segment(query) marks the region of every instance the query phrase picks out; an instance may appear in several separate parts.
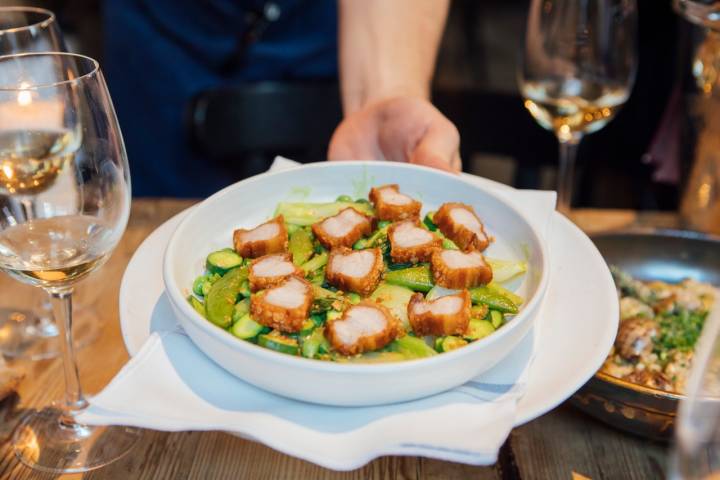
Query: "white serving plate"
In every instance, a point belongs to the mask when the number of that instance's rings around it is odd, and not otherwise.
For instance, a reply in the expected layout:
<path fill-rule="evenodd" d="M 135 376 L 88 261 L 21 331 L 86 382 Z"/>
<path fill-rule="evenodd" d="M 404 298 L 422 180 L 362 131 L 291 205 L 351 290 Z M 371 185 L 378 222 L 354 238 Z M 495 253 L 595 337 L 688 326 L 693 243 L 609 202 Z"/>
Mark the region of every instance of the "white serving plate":
<path fill-rule="evenodd" d="M 562 215 L 555 213 L 549 226 L 547 243 L 551 252 L 551 279 L 544 303 L 533 328 L 538 348 L 529 371 L 525 394 L 518 403 L 515 426 L 521 425 L 549 411 L 576 392 L 601 366 L 614 340 L 619 317 L 614 285 L 604 261 L 595 247 L 585 234 Z M 188 209 L 165 222 L 146 238 L 133 255 L 122 278 L 119 299 L 119 315 L 124 343 L 130 355 L 134 357 L 153 332 L 179 329 L 165 292 L 162 276 L 162 257 L 171 236 L 180 222 L 192 209 Z M 515 378 L 515 372 L 506 368 L 517 360 L 524 363 L 531 354 L 522 347 L 532 345 L 524 342 L 501 363 L 481 376 L 479 380 Z M 462 174 L 467 180 L 501 191 L 513 191 L 510 187 L 478 177 Z M 582 319 L 578 320 L 578 312 L 582 312 Z"/>
<path fill-rule="evenodd" d="M 163 275 L 169 300 L 178 321 L 200 350 L 222 367 L 239 378 L 265 390 L 294 399 L 336 406 L 365 406 L 407 401 L 441 392 L 462 384 L 493 367 L 512 351 L 530 329 L 548 284 L 549 268 L 547 251 L 540 235 L 521 213 L 486 187 L 470 182 L 459 176 L 424 167 L 390 162 L 323 162 L 283 171 L 265 173 L 237 183 L 206 199 L 183 219 L 168 244 L 164 258 Z M 236 228 L 251 228 L 271 218 L 278 203 L 298 194 L 311 201 L 333 201 L 338 195 L 366 196 L 371 186 L 399 182 L 402 191 L 423 201 L 423 214 L 449 201 L 468 203 L 474 207 L 496 240 L 486 253 L 490 257 L 520 260 L 527 257 L 528 270 L 518 291 L 527 299 L 521 310 L 508 324 L 492 335 L 461 349 L 422 360 L 376 364 L 344 364 L 317 361 L 281 354 L 238 339 L 204 319 L 186 301 L 192 281 L 202 272 L 207 253 L 231 245 L 232 233 Z"/>

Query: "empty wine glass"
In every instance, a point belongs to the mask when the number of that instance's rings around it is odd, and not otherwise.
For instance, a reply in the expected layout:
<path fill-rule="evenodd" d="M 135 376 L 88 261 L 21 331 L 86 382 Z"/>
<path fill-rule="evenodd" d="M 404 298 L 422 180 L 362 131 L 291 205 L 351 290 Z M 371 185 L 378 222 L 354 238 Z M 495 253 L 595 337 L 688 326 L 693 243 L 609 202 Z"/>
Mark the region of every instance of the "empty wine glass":
<path fill-rule="evenodd" d="M 17 299 L 7 299 L 7 303 L 0 308 L 0 353 L 8 357 L 37 360 L 54 357 L 60 355 L 61 347 L 58 328 L 54 321 L 48 295 L 37 291 L 33 308 L 17 309 Z M 52 51 L 62 52 L 66 50 L 62 35 L 55 16 L 51 11 L 36 7 L 18 6 L 16 7 L 0 7 L 0 55 L 34 52 Z M 99 329 L 96 319 L 89 315 L 83 315 L 76 323 L 75 342 L 77 346 L 86 345 L 98 337 Z M 32 215 L 34 210 L 33 197 L 29 195 L 15 200 L 23 206 L 24 215 Z M 6 144 L 14 138 L 10 137 L 0 137 L 0 151 L 13 147 Z M 45 122 L 46 118 L 38 117 L 37 122 Z M 33 189 L 41 189 L 44 185 L 34 185 Z"/>
<path fill-rule="evenodd" d="M 567 213 L 571 208 L 574 179 L 574 170 L 577 148 L 584 134 L 597 131 L 608 123 L 628 97 L 635 77 L 637 52 L 636 37 L 636 0 L 532 0 L 529 11 L 524 56 L 518 74 L 520 88 L 525 99 L 524 105 L 541 126 L 554 132 L 560 143 L 560 165 L 558 177 L 558 210 Z"/>
<path fill-rule="evenodd" d="M 74 417 L 88 405 L 81 391 L 72 338 L 72 295 L 75 284 L 105 262 L 119 241 L 127 224 L 130 204 L 130 182 L 126 154 L 114 110 L 98 63 L 87 57 L 66 53 L 32 53 L 0 57 L 0 138 L 12 139 L 0 158 L 0 269 L 19 281 L 42 288 L 50 294 L 61 337 L 66 393 L 63 405 L 32 413 L 17 427 L 12 444 L 17 457 L 25 464 L 44 471 L 59 473 L 80 472 L 101 467 L 127 453 L 137 438 L 138 430 L 124 427 L 96 427 L 79 424 Z M 29 217 L 17 196 L 21 193 L 33 198 L 34 212 Z M 43 188 L 29 188 L 37 184 Z"/>
<path fill-rule="evenodd" d="M 697 343 L 687 387 L 686 397 L 680 402 L 676 425 L 675 447 L 672 453 L 669 478 L 676 479 L 699 480 L 720 478 L 720 307 L 716 304 L 706 319 L 701 336 Z"/>

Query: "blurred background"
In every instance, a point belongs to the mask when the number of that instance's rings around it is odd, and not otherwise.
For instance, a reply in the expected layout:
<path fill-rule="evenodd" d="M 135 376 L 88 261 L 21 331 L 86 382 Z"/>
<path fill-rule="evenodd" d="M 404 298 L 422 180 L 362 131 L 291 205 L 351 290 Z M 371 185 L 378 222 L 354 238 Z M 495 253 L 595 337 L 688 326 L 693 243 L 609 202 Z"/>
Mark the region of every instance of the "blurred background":
<path fill-rule="evenodd" d="M 702 30 L 687 23 L 672 11 L 671 0 L 639 0 L 639 71 L 632 95 L 617 117 L 602 130 L 587 137 L 580 146 L 574 205 L 582 207 L 656 209 L 678 209 L 693 163 L 696 133 L 692 103 L 700 94 L 691 75 L 695 49 L 704 36 Z M 554 188 L 557 163 L 557 142 L 553 134 L 540 128 L 524 108 L 517 86 L 516 69 L 524 39 L 528 2 L 523 0 L 454 0 L 439 55 L 433 90 L 433 102 L 459 127 L 462 141 L 461 150 L 465 171 L 524 188 Z M 185 133 L 188 148 L 207 161 L 232 166 L 233 176 L 227 183 L 265 169 L 275 153 L 303 161 L 322 160 L 330 136 L 341 115 L 336 79 L 326 78 L 281 79 L 270 84 L 230 83 L 214 93 L 218 98 L 203 106 L 203 118 L 187 118 Z M 112 49 L 107 49 L 107 31 L 103 31 L 104 5 L 100 0 L 55 0 L 24 2 L 0 0 L 1 5 L 31 4 L 56 11 L 70 49 L 99 59 L 103 65 L 113 64 Z M 131 120 L 117 94 L 124 80 L 106 66 L 105 71 L 123 129 Z M 136 194 L 183 196 L 183 192 L 171 192 L 136 185 Z M 128 153 L 133 171 L 147 167 L 133 160 L 143 155 L 132 142 L 128 142 Z M 112 35 L 122 35 L 122 29 L 115 28 Z"/>

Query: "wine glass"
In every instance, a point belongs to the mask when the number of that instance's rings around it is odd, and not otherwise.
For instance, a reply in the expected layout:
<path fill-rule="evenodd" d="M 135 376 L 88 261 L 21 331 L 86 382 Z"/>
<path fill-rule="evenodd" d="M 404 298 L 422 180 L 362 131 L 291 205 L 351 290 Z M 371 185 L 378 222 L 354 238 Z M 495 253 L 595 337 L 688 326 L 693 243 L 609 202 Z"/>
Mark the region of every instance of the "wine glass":
<path fill-rule="evenodd" d="M 707 317 L 693 357 L 693 364 L 687 384 L 686 396 L 681 400 L 676 422 L 675 445 L 671 457 L 669 478 L 695 480 L 720 478 L 720 307 L 716 304 Z"/>
<path fill-rule="evenodd" d="M 3 177 L 0 186 L 0 269 L 19 281 L 41 288 L 49 293 L 60 332 L 66 391 L 62 405 L 32 413 L 19 425 L 13 438 L 13 448 L 18 458 L 25 464 L 43 471 L 62 473 L 88 471 L 107 464 L 127 453 L 137 438 L 138 430 L 124 427 L 97 427 L 78 424 L 75 415 L 88 406 L 80 386 L 72 338 L 72 295 L 75 284 L 105 262 L 119 241 L 127 224 L 130 204 L 130 182 L 126 154 L 115 114 L 103 76 L 96 61 L 84 56 L 66 53 L 30 53 L 0 57 L 0 138 L 11 138 L 12 149 L 5 149 L 0 156 L 0 169 Z M 20 190 L 34 199 L 34 213 L 29 218 L 17 198 Z M 38 190 L 24 188 L 35 183 L 44 185 Z"/>
<path fill-rule="evenodd" d="M 0 325 L 0 353 L 11 358 L 41 359 L 50 358 L 60 355 L 61 348 L 58 328 L 54 321 L 48 295 L 38 291 L 37 307 L 28 310 L 15 308 L 17 299 L 7 299 L 11 303 L 0 308 L 0 318 L 4 321 Z M 32 52 L 55 51 L 66 51 L 65 45 L 55 15 L 51 11 L 36 7 L 19 6 L 15 7 L 0 7 L 0 55 Z M 83 316 L 80 322 L 76 321 L 75 346 L 85 345 L 97 338 L 99 331 L 96 319 Z M 25 215 L 33 215 L 33 196 L 25 196 L 17 200 L 23 208 Z M 0 149 L 6 149 L 6 141 L 11 141 L 12 137 L 0 138 Z M 43 185 L 39 184 L 32 187 L 37 190 L 42 189 Z"/>
<path fill-rule="evenodd" d="M 558 176 L 558 210 L 566 214 L 571 209 L 574 180 L 574 168 L 578 146 L 584 134 L 597 131 L 608 123 L 628 97 L 636 73 L 636 0 L 532 0 L 529 11 L 524 55 L 517 75 L 525 106 L 540 125 L 554 132 L 560 142 L 560 166 Z"/>

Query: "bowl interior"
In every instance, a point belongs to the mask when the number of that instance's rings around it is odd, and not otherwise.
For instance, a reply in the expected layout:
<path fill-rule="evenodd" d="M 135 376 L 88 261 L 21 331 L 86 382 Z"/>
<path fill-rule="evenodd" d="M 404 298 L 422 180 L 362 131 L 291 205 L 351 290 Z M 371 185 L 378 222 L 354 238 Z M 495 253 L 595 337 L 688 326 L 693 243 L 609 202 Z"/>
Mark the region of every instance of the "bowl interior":
<path fill-rule="evenodd" d="M 540 299 L 533 300 L 547 276 L 544 250 L 538 235 L 520 213 L 490 192 L 464 180 L 458 176 L 421 167 L 387 162 L 326 162 L 319 164 L 312 164 L 292 170 L 264 174 L 242 181 L 223 190 L 204 201 L 190 213 L 178 227 L 167 248 L 165 260 L 165 276 L 166 288 L 174 303 L 187 315 L 207 325 L 212 326 L 191 309 L 184 299 L 189 293 L 194 278 L 203 272 L 206 254 L 214 250 L 232 246 L 232 232 L 238 228 L 251 228 L 271 218 L 279 202 L 316 202 L 333 201 L 340 195 L 366 198 L 371 187 L 389 183 L 399 183 L 401 191 L 415 197 L 423 203 L 423 215 L 446 202 L 462 202 L 472 205 L 496 240 L 485 252 L 486 257 L 528 261 L 528 273 L 508 286 L 525 298 L 525 306 Z"/>

